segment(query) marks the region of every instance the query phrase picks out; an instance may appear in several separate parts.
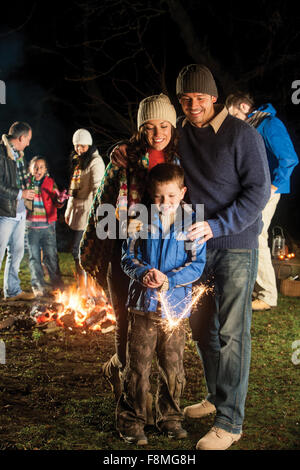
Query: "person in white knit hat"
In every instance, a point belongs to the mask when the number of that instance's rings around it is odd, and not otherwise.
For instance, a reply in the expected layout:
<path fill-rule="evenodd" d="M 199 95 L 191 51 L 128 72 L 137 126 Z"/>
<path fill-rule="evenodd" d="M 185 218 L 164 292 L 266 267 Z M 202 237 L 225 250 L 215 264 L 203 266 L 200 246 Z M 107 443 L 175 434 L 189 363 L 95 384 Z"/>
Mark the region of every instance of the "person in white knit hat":
<path fill-rule="evenodd" d="M 74 150 L 71 155 L 71 162 L 72 172 L 70 184 L 68 192 L 69 198 L 65 214 L 65 220 L 73 232 L 72 254 L 75 262 L 78 283 L 83 285 L 84 279 L 84 272 L 80 266 L 79 257 L 79 247 L 83 232 L 86 226 L 90 209 L 96 192 L 104 175 L 105 167 L 103 160 L 93 142 L 92 137 L 89 131 L 83 128 L 76 130 L 73 136 L 73 142 Z"/>

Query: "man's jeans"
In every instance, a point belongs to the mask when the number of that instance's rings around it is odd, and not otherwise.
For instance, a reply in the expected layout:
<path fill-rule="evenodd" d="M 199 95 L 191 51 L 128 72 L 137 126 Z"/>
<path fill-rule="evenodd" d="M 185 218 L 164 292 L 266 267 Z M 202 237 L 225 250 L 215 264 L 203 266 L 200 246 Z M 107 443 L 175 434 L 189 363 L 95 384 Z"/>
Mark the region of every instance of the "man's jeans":
<path fill-rule="evenodd" d="M 53 289 L 64 287 L 59 273 L 56 237 L 55 224 L 51 224 L 48 228 L 37 229 L 28 227 L 27 235 L 28 239 L 29 263 L 31 275 L 31 283 L 33 288 L 37 290 L 43 291 L 45 286 L 44 274 L 41 262 L 41 248 L 43 251 L 43 259 L 44 263 L 47 268 Z"/>
<path fill-rule="evenodd" d="M 203 301 L 199 304 L 198 311 L 191 316 L 190 321 L 193 333 L 193 338 L 197 343 L 197 348 L 203 364 L 208 392 L 207 400 L 214 404 L 217 410 L 215 421 L 215 425 L 229 432 L 237 434 L 241 434 L 244 415 L 245 402 L 247 393 L 251 351 L 251 338 L 250 334 L 252 313 L 251 302 L 253 288 L 257 274 L 258 250 L 238 249 L 207 249 L 207 261 L 204 273 L 204 277 L 211 282 L 214 291 L 203 297 Z"/>
<path fill-rule="evenodd" d="M 18 275 L 20 266 L 24 253 L 25 219 L 19 220 L 12 218 L 4 217 L 0 217 L 0 269 L 7 248 L 7 256 L 4 273 L 4 297 L 13 297 L 22 292 L 20 285 L 20 280 Z"/>

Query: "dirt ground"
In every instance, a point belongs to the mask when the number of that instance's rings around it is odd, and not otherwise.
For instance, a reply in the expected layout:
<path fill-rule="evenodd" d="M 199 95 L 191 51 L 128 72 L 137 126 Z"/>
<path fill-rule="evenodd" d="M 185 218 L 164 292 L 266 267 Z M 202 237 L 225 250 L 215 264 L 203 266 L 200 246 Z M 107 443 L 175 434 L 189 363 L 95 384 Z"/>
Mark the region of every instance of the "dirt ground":
<path fill-rule="evenodd" d="M 14 320 L 14 324 L 0 330 L 0 339 L 5 345 L 5 364 L 0 364 L 1 373 L 0 388 L 0 450 L 81 449 L 119 449 L 126 448 L 125 442 L 122 446 L 114 427 L 114 402 L 110 387 L 99 371 L 102 364 L 114 353 L 114 332 L 103 333 L 88 331 L 84 335 L 79 327 L 72 330 L 60 328 L 50 333 L 37 327 L 35 323 L 30 317 L 31 304 L 13 305 L 1 304 L 0 309 L 0 322 Z M 185 365 L 189 378 L 185 393 L 185 400 L 193 400 L 200 388 L 202 373 L 195 365 L 195 352 L 193 344 L 188 338 L 185 357 Z M 154 388 L 157 371 L 154 365 L 152 383 Z M 194 448 L 190 442 L 188 448 Z"/>

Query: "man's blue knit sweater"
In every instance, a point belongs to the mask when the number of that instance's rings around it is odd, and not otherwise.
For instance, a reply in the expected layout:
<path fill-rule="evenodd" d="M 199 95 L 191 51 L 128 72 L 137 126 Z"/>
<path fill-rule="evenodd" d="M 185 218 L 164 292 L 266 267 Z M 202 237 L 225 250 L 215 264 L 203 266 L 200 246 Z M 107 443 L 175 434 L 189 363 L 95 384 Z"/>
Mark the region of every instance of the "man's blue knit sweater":
<path fill-rule="evenodd" d="M 193 206 L 197 204 L 204 204 L 204 219 L 209 223 L 214 237 L 207 242 L 207 248 L 226 249 L 238 248 L 243 249 L 258 248 L 258 236 L 262 228 L 261 212 L 270 197 L 270 188 L 271 184 L 268 163 L 263 139 L 255 129 L 241 120 L 231 116 L 223 109 L 220 113 L 223 117 L 217 127 L 210 125 L 198 128 L 182 117 L 178 118 L 177 125 L 179 132 L 179 150 L 182 157 L 182 165 L 184 169 L 189 199 Z"/>

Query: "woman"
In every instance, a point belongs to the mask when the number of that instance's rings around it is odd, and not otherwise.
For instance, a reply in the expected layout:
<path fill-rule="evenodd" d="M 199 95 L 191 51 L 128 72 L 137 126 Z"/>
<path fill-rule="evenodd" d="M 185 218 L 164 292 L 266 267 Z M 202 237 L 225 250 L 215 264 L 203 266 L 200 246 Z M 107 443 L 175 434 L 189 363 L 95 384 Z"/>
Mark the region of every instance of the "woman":
<path fill-rule="evenodd" d="M 116 209 L 116 215 L 120 218 L 121 210 L 126 210 L 126 214 L 132 210 L 135 204 L 146 201 L 146 180 L 149 169 L 159 163 L 166 162 L 179 162 L 177 151 L 176 112 L 169 99 L 166 95 L 161 94 L 148 97 L 140 103 L 137 118 L 137 131 L 127 144 L 127 153 L 129 160 L 127 169 L 118 167 L 112 163 L 108 165 L 101 185 L 98 190 L 90 215 L 88 225 L 84 234 L 81 249 L 81 261 L 83 268 L 102 285 L 108 287 L 111 301 L 117 320 L 115 336 L 116 342 L 116 354 L 103 367 L 103 373 L 110 382 L 114 391 L 116 399 L 120 396 L 119 370 L 124 369 L 126 362 L 127 318 L 127 310 L 125 306 L 127 298 L 129 279 L 121 269 L 120 265 L 122 240 L 113 240 L 109 238 L 101 240 L 97 237 L 96 230 L 99 219 L 97 212 L 98 207 L 105 203 L 114 205 Z"/>
<path fill-rule="evenodd" d="M 78 129 L 73 136 L 74 151 L 71 155 L 72 176 L 68 193 L 70 195 L 65 214 L 65 222 L 69 225 L 73 232 L 72 254 L 74 258 L 78 284 L 84 286 L 84 272 L 81 267 L 79 261 L 79 250 L 80 242 L 88 220 L 88 215 L 95 195 L 104 174 L 105 166 L 102 158 L 93 144 L 92 137 L 88 130 L 84 129 Z"/>

